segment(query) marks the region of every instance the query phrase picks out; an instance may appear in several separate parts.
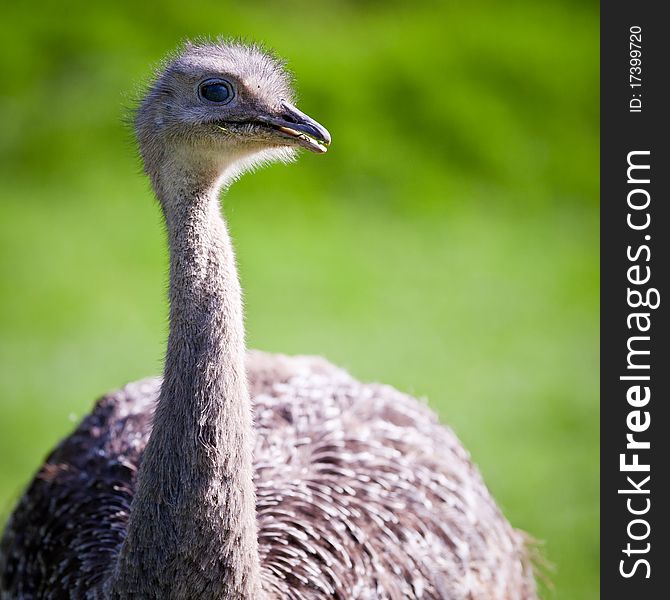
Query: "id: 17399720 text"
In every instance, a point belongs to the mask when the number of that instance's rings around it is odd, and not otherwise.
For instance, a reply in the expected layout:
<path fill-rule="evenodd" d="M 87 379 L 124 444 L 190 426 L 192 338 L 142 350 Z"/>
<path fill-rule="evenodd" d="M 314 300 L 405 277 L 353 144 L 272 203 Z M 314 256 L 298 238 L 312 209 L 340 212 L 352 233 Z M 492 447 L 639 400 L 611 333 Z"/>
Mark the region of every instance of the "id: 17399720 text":
<path fill-rule="evenodd" d="M 642 28 L 638 26 L 631 26 L 629 30 L 629 83 L 632 93 L 629 102 L 629 112 L 636 113 L 642 112 Z"/>

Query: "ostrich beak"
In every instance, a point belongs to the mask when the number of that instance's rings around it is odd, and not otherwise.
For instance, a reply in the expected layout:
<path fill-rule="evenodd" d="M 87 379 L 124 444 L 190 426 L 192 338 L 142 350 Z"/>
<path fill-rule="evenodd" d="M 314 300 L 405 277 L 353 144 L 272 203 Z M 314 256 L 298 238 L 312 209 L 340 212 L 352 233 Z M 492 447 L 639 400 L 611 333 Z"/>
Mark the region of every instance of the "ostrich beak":
<path fill-rule="evenodd" d="M 280 116 L 259 116 L 258 120 L 274 129 L 283 137 L 294 140 L 297 144 L 315 153 L 325 153 L 331 142 L 331 136 L 327 129 L 291 104 L 287 102 L 282 102 Z"/>

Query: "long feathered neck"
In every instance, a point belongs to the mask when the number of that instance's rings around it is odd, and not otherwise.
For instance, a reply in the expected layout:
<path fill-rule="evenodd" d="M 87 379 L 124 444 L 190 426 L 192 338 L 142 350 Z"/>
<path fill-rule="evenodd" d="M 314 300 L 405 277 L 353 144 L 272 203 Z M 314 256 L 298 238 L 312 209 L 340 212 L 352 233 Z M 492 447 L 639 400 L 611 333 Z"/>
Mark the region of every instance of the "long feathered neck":
<path fill-rule="evenodd" d="M 127 531 L 110 590 L 111 597 L 254 599 L 261 598 L 252 459 L 252 414 L 246 378 L 242 301 L 232 245 L 218 203 L 219 186 L 212 176 L 210 184 L 200 187 L 191 183 L 203 179 L 202 174 L 182 173 L 178 185 L 165 186 L 159 174 L 152 177 L 165 214 L 170 248 L 170 328 L 163 383 L 155 414 L 152 434 L 144 453 Z"/>

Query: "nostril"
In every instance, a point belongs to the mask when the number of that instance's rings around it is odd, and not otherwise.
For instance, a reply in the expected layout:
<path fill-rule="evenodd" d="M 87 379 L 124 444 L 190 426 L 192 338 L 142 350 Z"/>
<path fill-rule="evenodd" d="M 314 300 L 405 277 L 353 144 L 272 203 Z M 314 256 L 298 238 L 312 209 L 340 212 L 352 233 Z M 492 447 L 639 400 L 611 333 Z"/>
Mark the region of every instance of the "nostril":
<path fill-rule="evenodd" d="M 297 124 L 298 122 L 295 117 L 291 114 L 287 112 L 286 112 L 281 115 L 282 120 L 286 121 L 287 122 Z"/>

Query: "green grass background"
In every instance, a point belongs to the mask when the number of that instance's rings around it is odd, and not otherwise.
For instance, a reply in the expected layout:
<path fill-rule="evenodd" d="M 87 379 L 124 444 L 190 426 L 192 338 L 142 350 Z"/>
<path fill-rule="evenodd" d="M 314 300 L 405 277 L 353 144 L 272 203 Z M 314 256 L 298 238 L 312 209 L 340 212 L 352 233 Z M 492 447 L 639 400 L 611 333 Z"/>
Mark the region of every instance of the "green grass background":
<path fill-rule="evenodd" d="M 296 75 L 301 107 L 330 128 L 335 142 L 326 156 L 304 155 L 296 165 L 270 167 L 237 183 L 223 201 L 237 245 L 246 300 L 249 344 L 272 351 L 323 354 L 364 380 L 382 380 L 428 400 L 467 445 L 508 518 L 542 542 L 554 590 L 543 589 L 545 598 L 591 599 L 598 596 L 598 289 L 598 73 L 598 5 L 591 2 L 333 2 L 214 2 L 16 3 L 3 7 L 0 62 L 0 522 L 49 448 L 72 428 L 98 395 L 127 381 L 160 372 L 166 334 L 166 257 L 160 214 L 139 168 L 130 133 L 120 122 L 151 65 L 186 36 L 227 34 L 263 41 L 287 58 Z"/>

